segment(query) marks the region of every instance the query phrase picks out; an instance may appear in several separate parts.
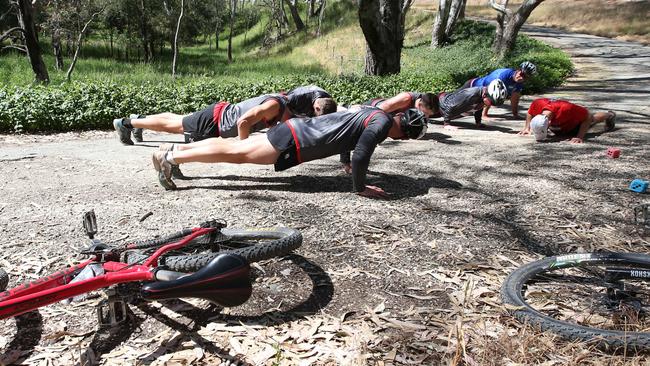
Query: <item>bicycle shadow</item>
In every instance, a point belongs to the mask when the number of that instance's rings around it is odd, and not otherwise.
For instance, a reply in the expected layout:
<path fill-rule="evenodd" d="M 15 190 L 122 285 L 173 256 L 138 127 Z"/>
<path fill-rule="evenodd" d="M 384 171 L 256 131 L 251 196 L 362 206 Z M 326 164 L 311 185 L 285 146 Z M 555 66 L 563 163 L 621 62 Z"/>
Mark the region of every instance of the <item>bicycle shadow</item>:
<path fill-rule="evenodd" d="M 330 302 L 334 293 L 334 288 L 330 277 L 321 267 L 301 256 L 294 254 L 284 257 L 300 268 L 309 278 L 313 287 L 308 298 L 285 311 L 277 310 L 272 310 L 256 315 L 234 315 L 221 313 L 221 308 L 216 305 L 212 305 L 206 309 L 197 307 L 180 299 L 168 300 L 160 303 L 186 318 L 191 322 L 174 319 L 162 313 L 157 309 L 145 303 L 138 305 L 140 310 L 171 328 L 177 330 L 212 354 L 229 359 L 233 359 L 229 352 L 215 345 L 212 341 L 205 338 L 197 332 L 202 328 L 215 321 L 240 325 L 254 325 L 273 326 L 304 318 L 305 315 L 316 314 Z M 151 354 L 155 359 L 175 350 L 167 344 L 161 346 Z M 241 365 L 251 365 L 237 355 L 233 357 Z M 178 343 L 182 343 L 180 338 Z"/>
<path fill-rule="evenodd" d="M 83 351 L 79 350 L 79 362 L 74 366 L 82 366 L 98 364 L 100 359 L 103 354 L 109 353 L 121 344 L 129 339 L 135 330 L 139 328 L 144 319 L 139 317 L 127 306 L 128 321 L 109 327 L 101 327 L 94 332 L 93 338 L 88 346 Z"/>
<path fill-rule="evenodd" d="M 42 338 L 43 334 L 43 318 L 38 310 L 35 310 L 15 317 L 16 326 L 17 330 L 14 339 L 8 344 L 4 353 L 0 355 L 0 365 L 5 365 L 20 364 L 32 354 Z"/>

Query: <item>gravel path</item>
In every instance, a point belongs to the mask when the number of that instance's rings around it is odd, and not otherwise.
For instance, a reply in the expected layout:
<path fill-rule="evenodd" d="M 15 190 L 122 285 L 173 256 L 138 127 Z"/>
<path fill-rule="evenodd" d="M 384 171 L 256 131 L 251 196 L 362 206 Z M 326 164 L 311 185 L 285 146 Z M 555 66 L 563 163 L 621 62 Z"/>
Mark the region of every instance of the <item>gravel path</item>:
<path fill-rule="evenodd" d="M 123 147 L 109 131 L 45 136 L 0 136 L 0 228 L 2 235 L 0 266 L 8 269 L 15 284 L 69 263 L 74 252 L 87 245 L 81 230 L 81 213 L 93 207 L 97 213 L 101 239 L 113 240 L 158 235 L 214 217 L 226 219 L 232 226 L 289 226 L 301 229 L 305 242 L 293 260 L 268 263 L 256 282 L 256 296 L 249 304 L 217 317 L 207 309 L 186 326 L 144 316 L 144 309 L 137 310 L 142 323 L 109 348 L 98 351 L 94 332 L 80 336 L 61 335 L 61 329 L 78 334 L 94 329 L 92 306 L 76 307 L 83 319 L 57 305 L 41 311 L 42 317 L 32 341 L 18 345 L 15 325 L 0 330 L 0 347 L 5 363 L 13 357 L 31 363 L 41 363 L 43 353 L 55 363 L 79 362 L 80 349 L 93 348 L 92 360 L 108 363 L 133 362 L 138 356 L 158 364 L 195 346 L 206 352 L 199 360 L 208 363 L 238 352 L 247 361 L 271 364 L 279 355 L 281 363 L 291 364 L 299 359 L 361 364 L 391 356 L 398 361 L 424 354 L 423 362 L 453 356 L 453 342 L 440 342 L 446 347 L 418 350 L 417 339 L 447 338 L 464 290 L 470 284 L 486 290 L 464 303 L 466 313 L 492 320 L 499 318 L 498 291 L 502 278 L 515 264 L 543 253 L 599 249 L 640 250 L 649 246 L 648 237 L 632 223 L 631 208 L 649 198 L 626 190 L 632 178 L 650 179 L 649 149 L 650 47 L 591 36 L 528 26 L 526 33 L 571 53 L 577 73 L 562 87 L 544 94 L 569 99 L 595 110 L 615 110 L 620 118 L 614 133 L 589 133 L 585 144 L 571 144 L 565 141 L 541 144 L 517 135 L 524 122 L 505 119 L 506 109 L 492 109 L 497 118 L 486 129 L 476 130 L 469 118 L 452 131 L 435 124 L 422 141 L 387 141 L 377 149 L 371 163 L 370 183 L 392 192 L 392 200 L 370 200 L 350 193 L 351 179 L 341 172 L 336 158 L 307 163 L 283 173 L 274 173 L 272 167 L 192 164 L 182 169 L 192 180 L 178 181 L 179 191 L 166 192 L 158 185 L 149 157 L 161 141 L 175 141 L 178 137 L 145 133 L 145 144 Z M 295 332 L 313 328 L 313 322 L 320 322 L 312 336 L 327 328 L 351 329 L 322 338 L 300 338 Z M 218 323 L 265 325 L 254 329 L 222 330 Z M 606 159 L 605 152 L 610 145 L 623 150 L 620 159 Z M 280 347 L 266 359 L 269 344 Z M 533 96 L 526 96 L 522 104 L 527 107 Z M 150 211 L 154 214 L 143 221 L 138 220 Z M 491 308 L 480 299 L 491 299 Z M 239 347 L 230 339 L 240 339 Z"/>

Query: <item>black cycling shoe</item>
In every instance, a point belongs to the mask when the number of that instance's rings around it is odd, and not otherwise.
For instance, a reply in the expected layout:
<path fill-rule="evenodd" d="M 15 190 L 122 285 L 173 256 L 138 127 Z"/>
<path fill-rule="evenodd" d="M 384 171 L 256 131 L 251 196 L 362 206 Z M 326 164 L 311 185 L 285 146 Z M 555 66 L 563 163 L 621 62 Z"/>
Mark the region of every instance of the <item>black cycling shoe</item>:
<path fill-rule="evenodd" d="M 180 169 L 179 165 L 172 165 L 171 170 L 171 174 L 173 178 L 182 179 L 187 179 L 186 175 L 185 177 L 184 175 Z"/>
<path fill-rule="evenodd" d="M 143 129 L 141 128 L 134 128 L 132 131 L 133 138 L 134 138 L 136 142 L 143 142 Z"/>
<path fill-rule="evenodd" d="M 125 145 L 132 145 L 134 144 L 132 140 L 131 139 L 131 131 L 133 130 L 128 128 L 123 125 L 123 118 L 121 118 L 113 120 L 113 125 L 118 135 L 120 142 Z"/>
<path fill-rule="evenodd" d="M 143 129 L 141 128 L 134 128 L 132 131 L 133 138 L 138 142 L 143 142 Z M 133 114 L 129 115 L 130 120 L 131 119 L 137 119 L 146 118 L 146 115 L 136 114 Z"/>

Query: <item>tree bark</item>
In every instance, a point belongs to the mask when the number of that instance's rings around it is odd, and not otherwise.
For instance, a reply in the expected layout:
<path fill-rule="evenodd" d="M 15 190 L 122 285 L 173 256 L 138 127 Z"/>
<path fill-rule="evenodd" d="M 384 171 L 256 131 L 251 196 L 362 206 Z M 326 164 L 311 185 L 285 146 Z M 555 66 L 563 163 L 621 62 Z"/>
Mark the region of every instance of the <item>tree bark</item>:
<path fill-rule="evenodd" d="M 230 23 L 230 27 L 228 39 L 227 52 L 228 62 L 232 62 L 233 58 L 232 57 L 232 40 L 234 24 L 236 0 L 231 0 Z"/>
<path fill-rule="evenodd" d="M 24 34 L 28 57 L 37 81 L 45 83 L 49 83 L 49 77 L 46 66 L 43 61 L 40 47 L 38 43 L 38 38 L 33 19 L 33 9 L 29 0 L 17 0 L 18 6 L 18 20 Z"/>
<path fill-rule="evenodd" d="M 388 75 L 400 72 L 401 51 L 403 46 L 405 15 L 413 0 L 359 0 L 359 6 L 358 13 L 360 25 L 366 40 L 365 74 L 370 75 Z"/>
<path fill-rule="evenodd" d="M 325 8 L 325 4 L 326 0 L 322 0 L 320 1 L 319 14 L 318 25 L 317 32 L 317 36 L 320 37 L 321 35 L 321 30 L 323 17 Z"/>
<path fill-rule="evenodd" d="M 102 9 L 97 12 L 92 14 L 90 18 L 85 24 L 78 36 L 76 48 L 72 61 L 70 65 L 66 74 L 66 80 L 69 82 L 71 79 L 71 75 L 73 71 L 75 66 L 82 46 L 83 38 L 88 28 L 88 27 L 95 17 L 99 14 L 104 11 L 105 5 Z"/>
<path fill-rule="evenodd" d="M 461 8 L 465 5 L 465 0 L 453 0 L 450 7 L 449 14 L 444 33 L 446 41 L 450 40 L 453 33 L 454 28 L 461 12 Z"/>
<path fill-rule="evenodd" d="M 431 45 L 432 48 L 440 48 L 446 42 L 445 31 L 449 15 L 449 0 L 439 0 L 438 11 L 434 24 L 432 32 L 432 36 Z"/>
<path fill-rule="evenodd" d="M 497 56 L 501 59 L 505 58 L 514 48 L 516 43 L 516 39 L 519 31 L 530 15 L 535 8 L 545 0 L 526 0 L 519 6 L 515 12 L 507 8 L 508 0 L 506 0 L 502 3 L 498 3 L 494 0 L 489 0 L 490 6 L 498 12 L 497 17 L 497 28 L 493 45 L 493 49 Z"/>
<path fill-rule="evenodd" d="M 60 35 L 58 31 L 55 31 L 52 35 L 52 43 L 53 51 L 55 58 L 55 66 L 57 70 L 61 70 L 64 68 L 64 64 L 62 54 L 60 38 Z"/>
<path fill-rule="evenodd" d="M 172 77 L 175 78 L 176 76 L 176 71 L 178 52 L 178 36 L 179 34 L 181 21 L 184 13 L 184 0 L 181 0 L 181 8 L 177 23 L 174 39 L 174 52 L 172 66 Z"/>
<path fill-rule="evenodd" d="M 284 0 L 287 5 L 288 6 L 297 31 L 301 31 L 305 29 L 305 26 L 298 12 L 297 6 L 289 0 Z"/>

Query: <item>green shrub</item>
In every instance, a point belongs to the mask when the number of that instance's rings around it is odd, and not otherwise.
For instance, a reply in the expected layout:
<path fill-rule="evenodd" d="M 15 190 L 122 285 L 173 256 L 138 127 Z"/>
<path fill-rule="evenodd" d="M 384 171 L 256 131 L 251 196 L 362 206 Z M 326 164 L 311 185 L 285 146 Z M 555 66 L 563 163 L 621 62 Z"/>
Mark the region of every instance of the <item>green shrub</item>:
<path fill-rule="evenodd" d="M 267 67 L 263 74 L 272 75 L 264 78 L 243 76 L 244 72 L 228 77 L 187 77 L 174 81 L 163 80 L 120 82 L 101 80 L 76 81 L 46 86 L 0 86 L 0 132 L 48 132 L 93 129 L 110 129 L 112 119 L 135 113 L 151 114 L 169 111 L 179 113 L 194 111 L 218 100 L 234 102 L 262 94 L 286 91 L 298 85 L 317 84 L 329 91 L 340 104 L 359 103 L 378 96 L 391 96 L 403 91 L 439 92 L 453 90 L 470 78 L 486 74 L 498 67 L 515 67 L 525 59 L 537 63 L 540 73 L 526 85 L 525 93 L 538 92 L 546 88 L 560 85 L 572 69 L 570 60 L 563 52 L 526 37 L 519 37 L 516 51 L 503 63 L 497 63 L 490 50 L 494 29 L 491 25 L 465 21 L 460 24 L 451 45 L 434 51 L 425 42 L 404 48 L 402 74 L 385 77 L 374 77 L 355 75 L 334 76 L 311 73 L 307 70 L 291 73 L 272 63 L 242 64 L 241 67 Z"/>

